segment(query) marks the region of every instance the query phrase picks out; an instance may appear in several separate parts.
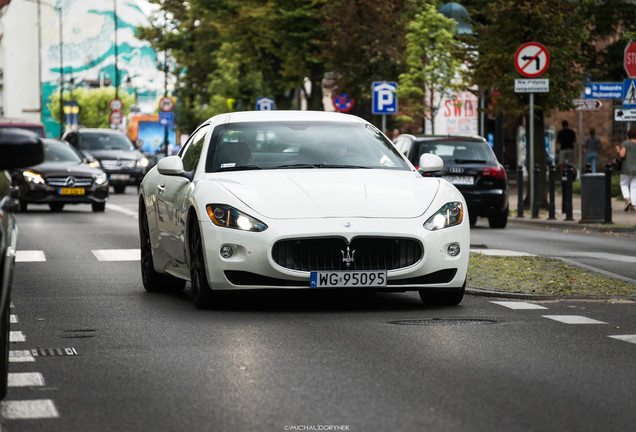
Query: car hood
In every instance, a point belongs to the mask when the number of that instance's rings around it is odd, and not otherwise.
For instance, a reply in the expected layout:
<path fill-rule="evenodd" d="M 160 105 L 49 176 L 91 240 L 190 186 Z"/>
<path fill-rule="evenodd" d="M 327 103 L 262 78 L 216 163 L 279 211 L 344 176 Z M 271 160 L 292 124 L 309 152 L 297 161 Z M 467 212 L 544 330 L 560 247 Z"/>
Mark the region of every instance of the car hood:
<path fill-rule="evenodd" d="M 428 209 L 438 190 L 440 180 L 435 178 L 425 178 L 417 173 L 405 171 L 351 169 L 312 169 L 310 170 L 274 170 L 233 172 L 220 174 L 208 174 L 208 179 L 214 181 L 258 213 L 271 218 L 313 218 L 336 217 L 411 218 L 420 216 Z"/>
<path fill-rule="evenodd" d="M 82 151 L 85 155 L 89 155 L 99 160 L 105 159 L 108 160 L 114 160 L 118 159 L 125 160 L 136 160 L 142 157 L 142 154 L 137 151 L 117 150 L 84 150 Z"/>
<path fill-rule="evenodd" d="M 47 176 L 84 176 L 89 177 L 95 175 L 99 170 L 83 163 L 71 162 L 46 162 L 33 167 L 32 169 Z"/>

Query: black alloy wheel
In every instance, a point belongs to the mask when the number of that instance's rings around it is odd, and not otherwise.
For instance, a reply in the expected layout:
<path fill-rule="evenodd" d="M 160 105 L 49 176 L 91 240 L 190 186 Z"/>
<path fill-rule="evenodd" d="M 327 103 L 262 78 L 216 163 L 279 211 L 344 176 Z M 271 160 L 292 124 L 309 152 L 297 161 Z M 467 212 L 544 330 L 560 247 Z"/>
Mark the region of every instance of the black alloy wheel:
<path fill-rule="evenodd" d="M 190 269 L 193 300 L 196 307 L 200 309 L 207 309 L 211 307 L 215 298 L 215 294 L 212 290 L 208 282 L 205 266 L 205 259 L 203 253 L 203 245 L 201 236 L 196 219 L 197 218 L 191 218 L 188 231 L 189 235 Z"/>

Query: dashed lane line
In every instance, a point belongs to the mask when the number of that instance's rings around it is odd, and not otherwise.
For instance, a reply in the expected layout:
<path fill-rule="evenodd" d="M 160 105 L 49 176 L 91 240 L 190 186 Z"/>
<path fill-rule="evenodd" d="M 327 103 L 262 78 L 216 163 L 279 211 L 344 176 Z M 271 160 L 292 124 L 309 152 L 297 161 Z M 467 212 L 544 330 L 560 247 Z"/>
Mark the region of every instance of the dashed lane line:
<path fill-rule="evenodd" d="M 0 415 L 5 419 L 13 420 L 18 419 L 32 419 L 55 418 L 59 417 L 59 414 L 52 400 L 48 399 L 43 399 L 39 400 L 29 400 L 3 401 L 0 405 Z"/>
<path fill-rule="evenodd" d="M 540 305 L 526 302 L 504 301 L 492 301 L 490 302 L 496 304 L 515 310 L 528 310 L 549 309 L 545 307 Z"/>
<path fill-rule="evenodd" d="M 8 373 L 8 387 L 39 387 L 45 385 L 44 379 L 42 374 L 38 372 L 29 372 L 25 373 Z"/>
<path fill-rule="evenodd" d="M 585 325 L 590 324 L 608 324 L 605 322 L 596 320 L 582 316 L 576 315 L 543 315 L 543 317 L 560 322 L 566 324 L 570 324 L 577 325 L 581 324 Z"/>
<path fill-rule="evenodd" d="M 636 344 L 636 335 L 611 335 L 607 337 L 631 343 Z"/>
<path fill-rule="evenodd" d="M 135 210 L 131 210 L 125 207 L 114 204 L 108 203 L 106 205 L 109 210 L 112 210 L 123 214 L 129 216 L 136 218 L 138 217 L 138 212 Z"/>
<path fill-rule="evenodd" d="M 103 250 L 93 250 L 92 252 L 99 261 L 140 261 L 140 249 L 107 249 Z"/>
<path fill-rule="evenodd" d="M 10 331 L 10 342 L 24 342 L 26 341 L 26 337 L 22 331 Z"/>
<path fill-rule="evenodd" d="M 41 250 L 17 250 L 16 253 L 16 262 L 42 262 L 46 261 L 45 253 Z"/>

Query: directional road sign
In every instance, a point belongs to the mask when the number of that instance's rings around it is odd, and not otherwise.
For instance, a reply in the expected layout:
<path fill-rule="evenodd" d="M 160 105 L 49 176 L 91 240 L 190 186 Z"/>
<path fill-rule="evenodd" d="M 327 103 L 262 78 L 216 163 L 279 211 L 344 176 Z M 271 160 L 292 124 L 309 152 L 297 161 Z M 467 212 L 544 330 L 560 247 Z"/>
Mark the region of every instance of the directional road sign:
<path fill-rule="evenodd" d="M 596 110 L 600 109 L 603 105 L 601 101 L 597 99 L 573 99 L 572 102 L 576 107 L 576 111 L 592 110 Z"/>
<path fill-rule="evenodd" d="M 372 87 L 372 97 L 373 101 L 372 106 L 372 114 L 395 114 L 397 111 L 397 90 L 398 84 L 395 82 L 373 82 Z"/>
<path fill-rule="evenodd" d="M 515 55 L 515 66 L 519 73 L 524 76 L 530 78 L 534 78 L 540 76 L 547 70 L 550 59 L 547 49 L 541 44 L 534 42 L 529 42 L 522 45 L 517 51 Z"/>
<path fill-rule="evenodd" d="M 584 95 L 586 99 L 621 99 L 623 90 L 623 83 L 615 82 L 593 82 L 585 85 L 584 90 Z"/>
<path fill-rule="evenodd" d="M 629 79 L 624 81 L 622 95 L 623 102 L 622 105 L 623 108 L 636 108 L 636 79 Z"/>
<path fill-rule="evenodd" d="M 256 109 L 257 111 L 274 110 L 275 105 L 275 101 L 273 99 L 266 97 L 260 97 L 256 99 Z"/>
<path fill-rule="evenodd" d="M 629 122 L 636 121 L 636 109 L 628 109 L 618 108 L 620 109 L 615 109 L 615 121 L 624 121 Z"/>

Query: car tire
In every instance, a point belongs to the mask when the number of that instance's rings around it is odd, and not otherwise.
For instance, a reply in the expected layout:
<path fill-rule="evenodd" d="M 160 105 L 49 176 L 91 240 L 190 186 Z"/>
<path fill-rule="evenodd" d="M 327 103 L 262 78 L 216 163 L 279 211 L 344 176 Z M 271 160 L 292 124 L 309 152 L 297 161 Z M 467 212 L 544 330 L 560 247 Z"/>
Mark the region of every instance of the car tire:
<path fill-rule="evenodd" d="M 141 266 L 142 282 L 145 290 L 149 292 L 172 291 L 180 291 L 184 289 L 186 281 L 167 274 L 158 273 L 154 268 L 148 224 L 147 215 L 143 202 L 140 202 L 139 209 L 139 232 L 140 236 Z"/>
<path fill-rule="evenodd" d="M 455 306 L 462 302 L 465 292 L 466 281 L 461 288 L 451 289 L 453 288 L 443 289 L 423 289 L 419 290 L 419 294 L 422 301 L 425 305 L 444 306 Z"/>
<path fill-rule="evenodd" d="M 125 191 L 126 186 L 124 185 L 114 185 L 113 188 L 115 193 L 118 194 L 123 194 Z"/>
<path fill-rule="evenodd" d="M 471 227 L 474 227 L 476 225 L 478 217 L 477 214 L 469 212 L 469 223 Z"/>
<path fill-rule="evenodd" d="M 196 222 L 196 218 L 192 218 L 188 226 L 189 233 L 188 240 L 190 256 L 190 264 L 191 284 L 193 300 L 196 307 L 200 309 L 209 309 L 214 303 L 214 299 L 215 295 L 208 282 L 204 257 L 202 239 L 198 226 Z"/>
<path fill-rule="evenodd" d="M 105 210 L 105 202 L 93 202 L 95 203 L 91 203 L 92 211 L 95 212 L 104 212 Z"/>
<path fill-rule="evenodd" d="M 28 204 L 26 201 L 22 200 L 20 200 L 19 203 L 19 211 L 23 213 L 26 213 L 28 208 Z"/>
<path fill-rule="evenodd" d="M 8 378 L 9 356 L 10 334 L 10 302 L 8 297 L 5 306 L 2 311 L 0 318 L 3 327 L 0 333 L 0 360 L 1 364 L 0 383 L 0 400 L 5 398 L 8 388 Z"/>
<path fill-rule="evenodd" d="M 57 202 L 53 203 L 49 203 L 49 207 L 51 211 L 55 212 L 59 212 L 63 210 L 64 206 L 64 203 L 60 203 Z"/>
<path fill-rule="evenodd" d="M 496 228 L 501 229 L 506 227 L 508 219 L 509 212 L 507 208 L 506 210 L 498 214 L 489 216 L 488 219 L 490 228 Z"/>

